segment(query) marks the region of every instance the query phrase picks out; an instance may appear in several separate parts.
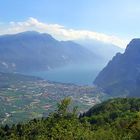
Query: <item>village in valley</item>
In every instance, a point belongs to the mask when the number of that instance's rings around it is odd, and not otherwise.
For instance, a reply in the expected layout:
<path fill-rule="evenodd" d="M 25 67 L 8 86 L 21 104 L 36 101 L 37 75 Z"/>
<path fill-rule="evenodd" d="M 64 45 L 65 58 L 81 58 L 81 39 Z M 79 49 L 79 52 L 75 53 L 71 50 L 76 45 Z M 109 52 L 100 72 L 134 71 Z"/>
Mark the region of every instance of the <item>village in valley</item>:
<path fill-rule="evenodd" d="M 0 107 L 1 105 L 0 112 L 1 124 L 11 123 L 23 121 L 39 117 L 45 117 L 51 112 L 55 110 L 58 102 L 66 97 L 71 97 L 73 106 L 78 106 L 78 110 L 79 112 L 83 112 L 87 110 L 92 106 L 102 101 L 104 97 L 104 94 L 97 90 L 96 91 L 96 87 L 92 86 L 80 86 L 72 84 L 66 84 L 51 82 L 45 81 L 47 80 L 38 79 L 34 80 L 30 79 L 31 80 L 20 80 L 16 82 L 11 82 L 0 87 Z"/>

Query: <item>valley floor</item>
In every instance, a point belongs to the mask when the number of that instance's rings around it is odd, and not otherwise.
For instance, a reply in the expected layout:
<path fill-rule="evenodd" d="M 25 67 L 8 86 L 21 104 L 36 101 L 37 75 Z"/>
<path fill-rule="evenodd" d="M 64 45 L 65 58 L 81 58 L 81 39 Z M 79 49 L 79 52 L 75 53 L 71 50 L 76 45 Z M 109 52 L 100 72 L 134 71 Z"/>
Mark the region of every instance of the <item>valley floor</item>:
<path fill-rule="evenodd" d="M 50 82 L 45 81 L 47 80 L 43 80 L 39 79 L 41 80 L 28 80 L 24 81 L 24 80 L 11 82 L 7 83 L 7 82 L 2 85 L 0 89 L 0 118 L 1 124 L 4 124 L 9 123 L 7 124 L 15 123 L 40 117 L 45 116 L 46 116 L 51 112 L 55 110 L 58 102 L 64 98 L 67 97 L 71 97 L 73 101 L 73 106 L 78 106 L 79 108 L 79 112 L 82 112 L 87 110 L 92 106 L 104 100 L 104 94 L 96 89 L 95 87 L 91 86 L 79 86 L 71 84 L 65 84 Z"/>

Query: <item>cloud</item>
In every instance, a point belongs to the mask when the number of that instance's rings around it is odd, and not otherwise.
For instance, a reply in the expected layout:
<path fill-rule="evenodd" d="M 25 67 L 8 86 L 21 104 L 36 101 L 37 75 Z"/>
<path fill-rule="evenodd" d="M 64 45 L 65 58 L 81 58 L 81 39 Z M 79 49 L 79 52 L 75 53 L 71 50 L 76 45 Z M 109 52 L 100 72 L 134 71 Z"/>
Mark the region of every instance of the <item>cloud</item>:
<path fill-rule="evenodd" d="M 113 44 L 123 48 L 126 46 L 127 42 L 127 41 L 121 39 L 115 36 L 111 36 L 101 33 L 91 31 L 87 30 L 78 30 L 67 28 L 58 24 L 49 24 L 41 22 L 36 19 L 32 17 L 31 16 L 28 20 L 21 22 L 16 22 L 12 21 L 6 26 L 9 26 L 0 31 L 0 34 L 10 34 L 17 33 L 30 30 L 33 30 L 41 32 L 45 32 L 50 34 L 56 38 L 56 39 L 61 40 L 71 40 L 88 39 L 92 39 L 104 42 Z"/>

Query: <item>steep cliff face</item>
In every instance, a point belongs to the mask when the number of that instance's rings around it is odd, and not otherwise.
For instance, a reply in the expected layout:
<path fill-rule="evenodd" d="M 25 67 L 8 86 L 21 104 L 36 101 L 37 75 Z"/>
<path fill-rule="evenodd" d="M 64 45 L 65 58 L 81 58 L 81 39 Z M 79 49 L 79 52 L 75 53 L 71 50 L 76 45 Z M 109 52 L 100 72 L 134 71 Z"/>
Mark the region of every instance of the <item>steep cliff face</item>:
<path fill-rule="evenodd" d="M 94 82 L 94 84 L 95 84 L 100 87 L 107 93 L 113 95 L 124 95 L 122 94 L 129 96 L 140 96 L 140 39 L 133 39 L 128 45 L 126 49 L 124 54 L 122 54 L 118 53 L 99 74 L 96 78 Z"/>

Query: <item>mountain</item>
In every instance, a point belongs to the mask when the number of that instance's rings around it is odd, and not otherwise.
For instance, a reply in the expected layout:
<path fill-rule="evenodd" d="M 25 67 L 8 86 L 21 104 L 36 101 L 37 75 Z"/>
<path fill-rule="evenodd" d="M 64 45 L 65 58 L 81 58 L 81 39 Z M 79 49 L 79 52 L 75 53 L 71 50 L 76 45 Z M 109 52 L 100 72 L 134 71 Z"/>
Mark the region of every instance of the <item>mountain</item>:
<path fill-rule="evenodd" d="M 79 117 L 78 118 L 76 111 L 77 111 L 77 107 L 71 108 L 71 102 L 70 98 L 66 98 L 59 102 L 55 112 L 50 114 L 47 118 L 34 119 L 23 123 L 14 124 L 13 126 L 4 125 L 0 127 L 0 139 L 9 140 L 15 139 L 38 140 L 94 140 L 139 140 L 140 138 L 140 98 L 120 98 L 109 100 L 100 104 L 94 106 L 88 111 Z"/>
<path fill-rule="evenodd" d="M 4 35 L 0 36 L 0 71 L 13 72 L 18 72 L 35 71 L 52 69 L 56 67 L 64 66 L 73 63 L 87 63 L 87 62 L 96 60 L 97 56 L 93 53 L 86 49 L 80 45 L 71 41 L 59 41 L 53 38 L 51 35 L 43 33 L 39 33 L 34 31 L 26 31 L 28 32 L 24 32 L 12 35 Z"/>
<path fill-rule="evenodd" d="M 77 40 L 76 42 L 80 44 L 86 48 L 91 51 L 95 54 L 99 56 L 100 62 L 104 67 L 108 62 L 109 61 L 116 55 L 116 53 L 120 52 L 124 52 L 124 49 L 121 48 L 115 45 L 99 41 L 95 40 L 87 39 L 83 40 L 85 39 L 81 40 Z"/>
<path fill-rule="evenodd" d="M 109 94 L 114 95 L 136 96 L 140 96 L 140 39 L 133 39 L 128 45 L 124 53 L 123 54 L 119 53 L 116 54 L 116 55 L 108 64 L 99 74 L 96 78 L 94 82 L 94 84 L 104 89 L 105 92 Z"/>

